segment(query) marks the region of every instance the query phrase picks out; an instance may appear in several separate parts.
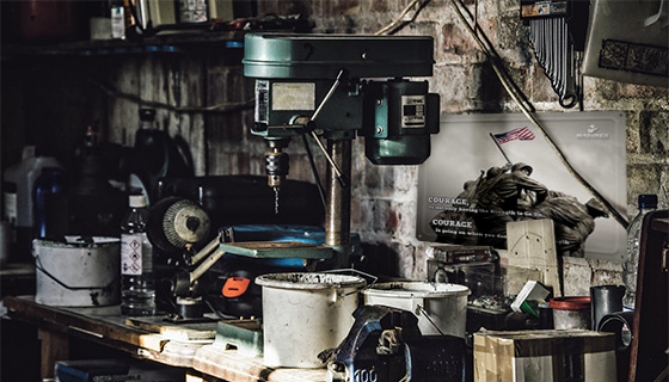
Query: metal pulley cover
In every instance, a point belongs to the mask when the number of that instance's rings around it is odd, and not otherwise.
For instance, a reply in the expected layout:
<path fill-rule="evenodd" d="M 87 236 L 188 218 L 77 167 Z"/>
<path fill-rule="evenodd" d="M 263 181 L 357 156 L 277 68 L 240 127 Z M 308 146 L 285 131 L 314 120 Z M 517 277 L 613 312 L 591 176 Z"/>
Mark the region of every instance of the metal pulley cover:
<path fill-rule="evenodd" d="M 261 79 L 335 79 L 343 68 L 350 78 L 413 77 L 432 75 L 434 62 L 433 51 L 433 38 L 429 36 L 390 36 L 311 34 L 267 33 L 250 33 L 245 36 L 244 76 Z"/>

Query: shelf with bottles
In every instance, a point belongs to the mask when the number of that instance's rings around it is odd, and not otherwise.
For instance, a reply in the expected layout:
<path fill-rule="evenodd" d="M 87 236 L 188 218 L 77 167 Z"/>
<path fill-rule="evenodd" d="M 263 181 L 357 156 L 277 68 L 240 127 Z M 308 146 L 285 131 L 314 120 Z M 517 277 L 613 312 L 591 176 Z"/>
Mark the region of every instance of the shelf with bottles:
<path fill-rule="evenodd" d="M 2 56 L 24 55 L 28 56 L 39 55 L 68 55 L 81 56 L 150 53 L 182 53 L 205 46 L 209 49 L 213 46 L 220 48 L 243 48 L 244 31 L 209 31 L 199 30 L 179 32 L 175 30 L 174 33 L 144 37 L 128 40 L 115 39 L 65 42 L 49 44 L 14 44 L 2 47 Z"/>
<path fill-rule="evenodd" d="M 260 17 L 241 18 L 228 21 L 215 20 L 199 23 L 188 23 L 165 25 L 144 29 L 139 28 L 126 34 L 125 38 L 77 40 L 69 39 L 65 41 L 49 40 L 21 40 L 5 42 L 0 46 L 3 58 L 20 55 L 25 56 L 63 55 L 78 56 L 124 55 L 129 54 L 164 53 L 185 53 L 198 49 L 236 49 L 243 48 L 244 35 L 250 32 L 269 31 L 284 32 L 309 33 L 313 27 L 311 22 L 299 15 L 280 16 L 276 15 L 264 15 Z"/>

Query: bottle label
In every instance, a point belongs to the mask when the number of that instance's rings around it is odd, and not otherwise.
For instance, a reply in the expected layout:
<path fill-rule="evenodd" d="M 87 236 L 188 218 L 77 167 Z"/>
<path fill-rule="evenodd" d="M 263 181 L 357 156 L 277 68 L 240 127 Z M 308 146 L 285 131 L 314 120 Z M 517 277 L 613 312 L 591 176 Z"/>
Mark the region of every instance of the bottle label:
<path fill-rule="evenodd" d="M 182 23 L 200 23 L 208 21 L 207 8 L 207 0 L 179 0 L 179 21 Z"/>
<path fill-rule="evenodd" d="M 13 192 L 4 192 L 4 198 L 5 218 L 10 224 L 15 225 L 17 218 L 17 194 Z"/>
<path fill-rule="evenodd" d="M 140 233 L 136 234 L 121 234 L 121 274 L 124 275 L 137 276 L 150 270 L 152 266 L 152 247 L 145 233 Z"/>
<path fill-rule="evenodd" d="M 124 10 L 123 6 L 115 6 L 117 7 L 112 7 L 111 12 L 111 23 L 112 39 L 125 39 L 125 32 L 126 26 Z"/>

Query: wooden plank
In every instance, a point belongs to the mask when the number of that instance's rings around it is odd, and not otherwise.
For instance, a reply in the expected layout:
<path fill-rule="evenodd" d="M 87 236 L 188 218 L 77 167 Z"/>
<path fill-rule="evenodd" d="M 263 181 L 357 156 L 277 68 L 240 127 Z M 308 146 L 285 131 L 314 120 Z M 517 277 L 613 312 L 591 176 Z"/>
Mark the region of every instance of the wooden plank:
<path fill-rule="evenodd" d="M 126 325 L 138 328 L 149 332 L 161 334 L 165 338 L 172 340 L 186 341 L 191 340 L 213 340 L 216 334 L 217 322 L 213 321 L 194 323 L 171 323 L 162 317 L 135 317 L 126 319 Z"/>
<path fill-rule="evenodd" d="M 11 317 L 33 324 L 42 330 L 64 336 L 72 335 L 116 349 L 125 351 L 135 356 L 178 367 L 191 367 L 196 350 L 202 346 L 211 343 L 213 339 L 180 341 L 167 338 L 160 334 L 129 326 L 124 323 L 127 317 L 120 315 L 120 308 L 116 306 L 109 307 L 79 308 L 52 307 L 36 303 L 33 296 L 27 296 L 15 297 L 9 296 L 2 301 Z M 49 349 L 44 348 L 48 355 Z"/>
<path fill-rule="evenodd" d="M 35 268 L 34 264 L 22 263 L 7 263 L 9 264 L 4 264 L 0 270 L 0 277 L 4 277 L 27 276 L 35 276 Z"/>
<path fill-rule="evenodd" d="M 240 355 L 236 349 L 229 350 L 224 346 L 212 343 L 213 339 L 191 340 L 182 341 L 167 338 L 162 334 L 151 332 L 124 324 L 128 318 L 120 315 L 117 307 L 85 308 L 72 308 L 52 307 L 35 303 L 33 296 L 10 297 L 3 300 L 10 316 L 37 325 L 42 332 L 44 357 L 46 361 L 43 371 L 48 376 L 53 360 L 67 358 L 67 353 L 57 353 L 67 348 L 66 343 L 68 336 L 73 335 L 117 349 L 132 353 L 136 356 L 173 366 L 191 368 L 197 371 L 224 380 L 238 382 L 325 382 L 325 369 L 305 369 L 271 368 L 264 365 L 262 358 Z M 153 325 L 164 331 L 163 324 L 158 317 L 154 317 L 155 322 L 148 321 L 149 326 Z M 191 324 L 184 331 L 197 330 L 201 324 Z M 214 333 L 205 323 L 205 332 Z M 147 319 L 143 317 L 141 321 L 140 325 L 146 324 Z M 216 327 L 217 322 L 210 322 L 209 325 Z M 189 333 L 186 337 L 199 334 Z M 176 329 L 168 328 L 168 332 Z"/>
<path fill-rule="evenodd" d="M 544 286 L 552 287 L 554 296 L 558 297 L 562 295 L 562 288 L 560 276 L 559 264 L 556 251 L 553 221 L 549 219 L 543 219 L 541 220 L 518 221 L 507 223 L 507 231 L 508 265 L 524 268 L 537 270 L 541 272 L 541 280 L 539 280 Z"/>
<path fill-rule="evenodd" d="M 226 350 L 222 346 L 214 345 L 207 345 L 200 348 L 196 353 L 193 363 L 193 368 L 198 371 L 226 380 L 238 382 L 324 382 L 326 378 L 326 369 L 307 369 L 271 368 L 264 365 L 262 359 L 247 357 L 238 354 L 236 350 Z"/>
<path fill-rule="evenodd" d="M 101 339 L 113 340 L 154 351 L 159 353 L 169 340 L 159 335 L 135 328 L 128 327 L 124 324 L 125 318 L 119 314 L 111 315 L 98 315 L 102 312 L 116 311 L 108 308 L 69 308 L 53 307 L 36 303 L 33 296 L 14 297 L 10 296 L 3 299 L 3 303 L 12 316 L 16 315 L 25 320 L 39 326 L 46 325 L 53 327 L 58 327 L 64 332 L 74 332 Z"/>
<path fill-rule="evenodd" d="M 68 335 L 61 333 L 49 331 L 38 328 L 38 337 L 41 342 L 41 376 L 42 380 L 50 378 L 54 378 L 55 370 L 55 362 L 57 361 L 69 359 L 69 340 Z"/>

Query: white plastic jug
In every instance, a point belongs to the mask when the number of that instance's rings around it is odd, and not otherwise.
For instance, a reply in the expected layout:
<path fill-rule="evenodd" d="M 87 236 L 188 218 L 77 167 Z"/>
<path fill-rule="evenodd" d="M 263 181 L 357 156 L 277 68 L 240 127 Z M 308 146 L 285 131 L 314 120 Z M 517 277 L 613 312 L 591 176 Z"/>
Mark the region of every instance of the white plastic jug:
<path fill-rule="evenodd" d="M 23 149 L 21 162 L 8 168 L 5 172 L 3 180 L 3 199 L 5 214 L 5 220 L 9 222 L 14 233 L 11 235 L 17 246 L 16 253 L 20 258 L 30 254 L 32 235 L 34 224 L 34 207 L 33 194 L 35 182 L 44 167 L 52 167 L 63 168 L 54 157 L 36 156 L 36 146 L 27 146 Z"/>

